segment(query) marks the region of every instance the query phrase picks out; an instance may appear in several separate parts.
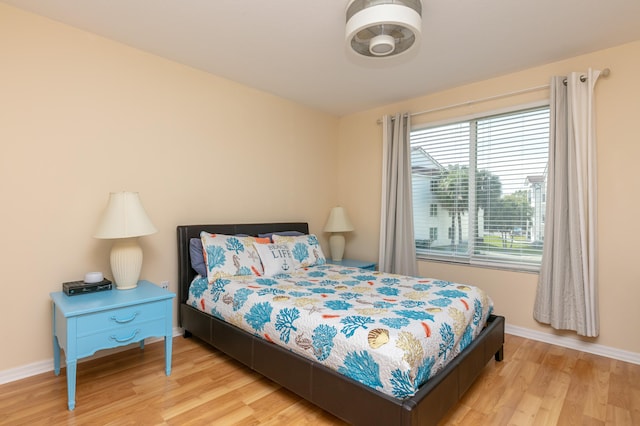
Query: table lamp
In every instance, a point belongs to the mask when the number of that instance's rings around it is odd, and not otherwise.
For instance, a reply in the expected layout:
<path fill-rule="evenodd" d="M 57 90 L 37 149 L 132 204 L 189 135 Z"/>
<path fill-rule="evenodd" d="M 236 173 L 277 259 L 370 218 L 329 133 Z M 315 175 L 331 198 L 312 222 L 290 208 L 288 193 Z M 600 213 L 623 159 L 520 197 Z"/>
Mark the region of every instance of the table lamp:
<path fill-rule="evenodd" d="M 354 229 L 343 207 L 333 207 L 332 209 L 324 229 L 324 231 L 333 233 L 330 237 L 329 242 L 332 261 L 341 261 L 343 257 L 345 245 L 345 239 L 343 233 L 353 231 Z"/>
<path fill-rule="evenodd" d="M 101 239 L 114 239 L 110 254 L 111 269 L 117 289 L 122 290 L 136 288 L 141 269 L 143 256 L 142 250 L 137 241 L 138 237 L 152 234 L 158 232 L 147 215 L 143 207 L 137 192 L 116 192 L 110 194 L 108 203 L 94 237 Z"/>

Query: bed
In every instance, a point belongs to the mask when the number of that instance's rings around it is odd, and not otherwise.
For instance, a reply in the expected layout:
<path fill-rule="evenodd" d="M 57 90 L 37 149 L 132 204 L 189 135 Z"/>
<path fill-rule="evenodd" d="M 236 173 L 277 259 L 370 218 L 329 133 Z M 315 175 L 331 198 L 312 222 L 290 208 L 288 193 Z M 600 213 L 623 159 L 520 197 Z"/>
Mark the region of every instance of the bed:
<path fill-rule="evenodd" d="M 471 385 L 491 358 L 501 361 L 503 356 L 504 330 L 504 317 L 490 314 L 479 334 L 450 362 L 429 379 L 412 394 L 399 398 L 374 388 L 326 366 L 316 360 L 307 358 L 294 350 L 274 344 L 274 339 L 259 333 L 247 331 L 220 319 L 221 315 L 212 315 L 199 309 L 190 298 L 190 286 L 198 274 L 191 265 L 190 245 L 192 238 L 200 238 L 201 230 L 213 234 L 236 235 L 254 235 L 286 231 L 296 231 L 303 234 L 309 234 L 308 224 L 304 223 L 284 223 L 211 225 L 187 225 L 177 227 L 179 271 L 179 324 L 183 329 L 186 336 L 194 336 L 208 343 L 261 374 L 327 411 L 352 424 L 373 425 L 435 425 L 462 396 Z M 338 271 L 331 269 L 334 273 L 352 273 L 352 271 Z"/>

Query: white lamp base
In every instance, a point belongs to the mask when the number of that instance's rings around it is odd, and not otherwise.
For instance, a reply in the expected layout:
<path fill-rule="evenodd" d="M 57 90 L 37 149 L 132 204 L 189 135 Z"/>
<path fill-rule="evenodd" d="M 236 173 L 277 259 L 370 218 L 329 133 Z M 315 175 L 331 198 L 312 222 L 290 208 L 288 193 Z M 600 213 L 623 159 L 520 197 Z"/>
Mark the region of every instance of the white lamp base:
<path fill-rule="evenodd" d="M 341 261 L 343 257 L 345 246 L 345 240 L 344 236 L 340 233 L 333 233 L 329 239 L 329 243 L 330 247 L 331 257 L 333 261 Z"/>
<path fill-rule="evenodd" d="M 110 256 L 111 268 L 113 275 L 114 281 L 118 290 L 131 289 L 137 287 L 137 283 L 140 275 L 143 256 L 142 250 L 138 243 L 137 238 L 116 239 L 112 247 Z"/>

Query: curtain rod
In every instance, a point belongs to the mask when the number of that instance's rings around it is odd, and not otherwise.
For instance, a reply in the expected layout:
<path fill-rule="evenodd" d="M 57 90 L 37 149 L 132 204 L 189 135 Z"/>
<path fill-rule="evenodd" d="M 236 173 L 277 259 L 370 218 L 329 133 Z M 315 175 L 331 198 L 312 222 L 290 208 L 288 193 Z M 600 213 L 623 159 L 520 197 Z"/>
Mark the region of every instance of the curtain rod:
<path fill-rule="evenodd" d="M 506 97 L 533 92 L 549 88 L 549 84 L 542 85 L 501 94 L 458 103 L 436 108 L 431 109 L 408 114 L 411 117 L 445 110 L 463 106 L 469 106 L 478 103 L 485 102 Z M 610 69 L 605 67 L 600 74 L 604 77 L 608 77 L 610 74 Z M 580 75 L 580 82 L 585 82 L 587 78 L 585 75 Z M 381 125 L 382 120 L 378 118 L 377 123 Z M 566 85 L 566 79 L 564 81 Z"/>
<path fill-rule="evenodd" d="M 601 71 L 601 76 L 604 77 L 608 77 L 610 74 L 610 69 L 608 68 L 606 68 Z M 580 76 L 580 81 L 583 82 L 584 82 L 587 80 L 587 76 L 583 75 Z M 566 77 L 563 81 L 563 84 L 565 85 L 567 84 L 567 80 Z"/>

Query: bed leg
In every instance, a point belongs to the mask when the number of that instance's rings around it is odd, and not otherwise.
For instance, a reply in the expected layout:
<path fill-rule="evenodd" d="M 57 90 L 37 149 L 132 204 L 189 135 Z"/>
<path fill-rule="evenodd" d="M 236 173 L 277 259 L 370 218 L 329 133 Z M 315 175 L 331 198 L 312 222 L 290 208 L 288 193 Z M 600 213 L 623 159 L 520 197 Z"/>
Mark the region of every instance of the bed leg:
<path fill-rule="evenodd" d="M 499 350 L 496 352 L 494 356 L 496 361 L 503 361 L 504 357 L 504 349 L 502 345 Z"/>
<path fill-rule="evenodd" d="M 192 333 L 187 330 L 184 330 L 183 333 L 183 338 L 188 338 L 192 337 Z"/>

